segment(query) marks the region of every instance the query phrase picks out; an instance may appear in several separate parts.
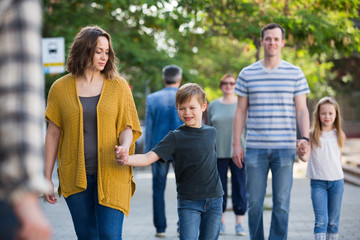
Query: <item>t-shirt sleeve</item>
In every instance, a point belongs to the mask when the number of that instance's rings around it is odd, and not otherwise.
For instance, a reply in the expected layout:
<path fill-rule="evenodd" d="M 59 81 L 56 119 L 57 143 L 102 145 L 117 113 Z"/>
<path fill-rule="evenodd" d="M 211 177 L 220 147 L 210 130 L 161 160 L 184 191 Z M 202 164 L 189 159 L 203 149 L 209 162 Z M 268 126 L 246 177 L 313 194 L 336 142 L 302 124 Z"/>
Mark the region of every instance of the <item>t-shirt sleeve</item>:
<path fill-rule="evenodd" d="M 295 90 L 295 96 L 297 96 L 310 93 L 310 90 L 307 81 L 303 72 L 300 68 L 299 71 L 299 73 L 297 77 L 295 83 L 296 81 Z"/>
<path fill-rule="evenodd" d="M 169 132 L 152 150 L 154 152 L 160 157 L 160 161 L 163 162 L 167 162 L 170 158 L 171 155 L 175 152 L 176 140 L 175 136 L 173 132 Z"/>
<path fill-rule="evenodd" d="M 247 82 L 245 78 L 245 70 L 243 69 L 239 74 L 237 79 L 235 87 L 234 92 L 236 95 L 244 97 L 248 97 L 248 91 Z"/>

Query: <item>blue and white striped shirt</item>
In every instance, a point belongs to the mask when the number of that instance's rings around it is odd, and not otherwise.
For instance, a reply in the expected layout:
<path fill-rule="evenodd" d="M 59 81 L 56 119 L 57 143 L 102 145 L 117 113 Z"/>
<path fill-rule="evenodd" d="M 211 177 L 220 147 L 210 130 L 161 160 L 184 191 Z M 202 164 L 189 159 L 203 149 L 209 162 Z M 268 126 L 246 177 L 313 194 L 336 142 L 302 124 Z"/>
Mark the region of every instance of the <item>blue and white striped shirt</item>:
<path fill-rule="evenodd" d="M 270 70 L 266 69 L 260 61 L 257 62 L 243 69 L 238 76 L 234 92 L 239 96 L 248 97 L 249 103 L 248 107 L 247 130 L 247 148 L 266 149 L 287 149 L 296 147 L 296 115 L 294 97 L 299 95 L 311 93 L 310 92 L 306 79 L 301 69 L 283 60 L 276 68 Z"/>

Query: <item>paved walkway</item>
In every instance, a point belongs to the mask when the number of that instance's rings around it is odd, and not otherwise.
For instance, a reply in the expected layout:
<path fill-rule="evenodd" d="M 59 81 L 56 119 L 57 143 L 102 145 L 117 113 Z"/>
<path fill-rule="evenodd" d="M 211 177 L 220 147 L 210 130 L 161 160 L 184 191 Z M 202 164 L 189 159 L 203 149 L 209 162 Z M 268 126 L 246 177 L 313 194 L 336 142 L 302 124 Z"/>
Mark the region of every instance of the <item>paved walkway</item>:
<path fill-rule="evenodd" d="M 125 218 L 123 235 L 123 239 L 128 240 L 147 240 L 160 239 L 154 237 L 155 230 L 152 221 L 152 206 L 151 173 L 148 171 L 137 171 L 135 175 L 135 180 L 137 183 L 137 190 L 131 202 L 131 211 L 129 217 Z M 310 193 L 309 180 L 305 178 L 295 178 L 292 192 L 290 218 L 288 240 L 297 240 L 312 239 L 312 233 L 314 218 L 310 197 Z M 345 184 L 345 188 L 340 223 L 340 235 L 339 239 L 348 240 L 360 240 L 360 230 L 359 226 L 360 218 L 360 188 L 349 184 Z M 72 225 L 72 221 L 64 199 L 60 197 L 57 204 L 51 205 L 43 202 L 42 206 L 53 227 L 54 235 L 54 240 L 69 240 L 76 239 L 75 233 Z M 177 221 L 175 183 L 174 177 L 170 175 L 168 181 L 166 193 L 166 206 L 168 226 L 166 240 L 177 239 L 176 226 Z M 226 219 L 226 233 L 219 238 L 220 240 L 241 239 L 245 240 L 250 238 L 248 236 L 238 237 L 234 235 L 235 218 L 233 212 L 227 212 Z M 271 211 L 264 211 L 264 225 L 266 237 L 268 236 L 269 226 L 271 215 Z M 265 201 L 266 205 L 271 207 L 271 198 L 267 197 Z M 270 194 L 271 186 L 271 182 L 269 181 L 267 194 Z M 244 222 L 247 227 L 247 215 Z"/>
<path fill-rule="evenodd" d="M 123 240 L 173 240 L 177 239 L 177 227 L 176 196 L 175 181 L 173 173 L 169 174 L 166 192 L 166 207 L 168 227 L 166 238 L 158 238 L 154 237 L 155 231 L 152 220 L 152 184 L 150 168 L 139 168 L 135 170 L 134 178 L 137 184 L 137 189 L 131 203 L 131 209 L 129 217 L 124 219 L 123 234 Z M 309 180 L 304 175 L 305 163 L 300 162 L 295 164 L 294 173 L 294 182 L 292 190 L 290 216 L 288 236 L 288 240 L 296 240 L 313 239 L 313 233 L 314 216 L 311 203 Z M 340 222 L 339 239 L 344 240 L 360 240 L 360 188 L 346 183 L 342 206 Z M 60 197 L 57 204 L 53 205 L 43 202 L 41 205 L 53 228 L 54 234 L 54 240 L 71 240 L 76 238 L 70 215 L 64 199 Z M 235 223 L 235 218 L 233 212 L 229 211 L 226 215 L 226 230 L 225 234 L 220 236 L 219 240 L 230 240 L 237 239 L 248 240 L 250 236 L 236 236 L 234 231 Z M 265 236 L 268 237 L 271 215 L 271 211 L 266 210 L 264 213 L 264 222 Z M 268 182 L 267 196 L 265 200 L 265 205 L 271 207 L 272 203 L 271 198 L 271 181 Z M 244 223 L 247 230 L 247 214 Z M 231 200 L 227 203 L 231 206 Z"/>

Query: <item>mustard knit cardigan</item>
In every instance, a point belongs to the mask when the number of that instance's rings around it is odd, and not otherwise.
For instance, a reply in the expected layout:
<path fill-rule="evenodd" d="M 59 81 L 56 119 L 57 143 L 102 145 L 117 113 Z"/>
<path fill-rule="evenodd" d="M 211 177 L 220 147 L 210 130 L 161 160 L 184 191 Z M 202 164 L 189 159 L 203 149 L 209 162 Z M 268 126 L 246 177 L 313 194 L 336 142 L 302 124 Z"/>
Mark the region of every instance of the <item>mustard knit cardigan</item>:
<path fill-rule="evenodd" d="M 99 204 L 117 209 L 128 215 L 130 208 L 130 200 L 135 190 L 135 185 L 132 174 L 132 167 L 126 166 L 121 166 L 116 163 L 114 153 L 114 147 L 118 142 L 119 133 L 124 130 L 126 126 L 131 126 L 133 133 L 133 141 L 130 148 L 130 154 L 134 154 L 135 146 L 135 141 L 141 136 L 141 131 L 137 113 L 130 88 L 124 79 L 118 77 L 112 80 L 105 79 L 97 108 L 98 154 L 98 194 Z M 85 190 L 87 186 L 84 153 L 83 124 L 83 109 L 77 93 L 76 77 L 70 73 L 54 82 L 49 92 L 45 118 L 53 123 L 60 128 L 61 134 L 58 149 L 58 174 L 61 188 L 58 192 L 66 197 Z"/>

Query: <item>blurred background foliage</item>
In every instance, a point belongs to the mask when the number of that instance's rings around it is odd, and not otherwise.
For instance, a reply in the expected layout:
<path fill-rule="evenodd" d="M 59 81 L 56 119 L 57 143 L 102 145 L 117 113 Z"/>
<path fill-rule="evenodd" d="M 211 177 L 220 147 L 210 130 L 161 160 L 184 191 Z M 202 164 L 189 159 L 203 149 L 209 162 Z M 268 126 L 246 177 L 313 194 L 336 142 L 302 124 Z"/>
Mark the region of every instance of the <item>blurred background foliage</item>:
<path fill-rule="evenodd" d="M 183 68 L 183 82 L 196 82 L 206 90 L 209 102 L 222 95 L 218 88 L 221 76 L 226 73 L 237 75 L 242 68 L 262 58 L 262 53 L 259 39 L 261 28 L 269 22 L 279 22 L 287 31 L 285 48 L 283 52 L 283 59 L 301 67 L 305 74 L 311 89 L 310 99 L 317 99 L 325 95 L 337 96 L 352 91 L 360 92 L 359 75 L 360 44 L 359 17 L 359 0 L 230 0 L 188 0 L 184 1 L 166 0 L 153 1 L 149 0 L 43 0 L 44 16 L 43 37 L 64 37 L 67 50 L 70 46 L 74 37 L 81 28 L 88 25 L 97 25 L 110 33 L 116 54 L 119 60 L 119 71 L 131 86 L 140 118 L 144 120 L 146 95 L 162 88 L 161 69 L 167 64 L 176 64 Z M 62 75 L 46 75 L 46 92 L 54 81 Z"/>

